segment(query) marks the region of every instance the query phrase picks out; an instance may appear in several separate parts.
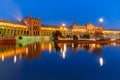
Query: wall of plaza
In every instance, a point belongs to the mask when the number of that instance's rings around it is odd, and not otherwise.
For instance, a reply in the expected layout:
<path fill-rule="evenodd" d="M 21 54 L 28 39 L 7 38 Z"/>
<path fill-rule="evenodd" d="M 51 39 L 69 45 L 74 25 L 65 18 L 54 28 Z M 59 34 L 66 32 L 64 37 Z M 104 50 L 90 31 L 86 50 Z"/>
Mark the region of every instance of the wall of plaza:
<path fill-rule="evenodd" d="M 104 36 L 106 37 L 113 38 L 120 38 L 120 30 L 108 29 L 103 29 L 102 31 Z"/>
<path fill-rule="evenodd" d="M 25 17 L 22 21 L 15 21 L 0 19 L 0 38 L 14 38 L 16 36 L 46 36 L 51 37 L 54 31 L 55 32 L 57 30 L 61 32 L 62 32 L 63 36 L 72 35 L 70 36 L 76 35 L 78 36 L 86 34 L 86 33 L 92 35 L 96 32 L 102 32 L 105 37 L 116 38 L 120 38 L 120 30 L 107 29 L 103 29 L 102 25 L 100 24 L 97 26 L 96 26 L 91 23 L 89 23 L 85 25 L 81 26 L 76 24 L 76 22 L 73 22 L 73 25 L 69 27 L 67 26 L 59 25 L 61 26 L 47 25 L 43 25 L 41 24 L 41 20 L 38 18 L 34 18 L 31 16 L 27 16 L 29 17 Z"/>
<path fill-rule="evenodd" d="M 12 38 L 16 36 L 25 36 L 29 35 L 28 26 L 24 25 L 20 23 L 16 23 L 11 21 L 5 21 L 7 20 L 3 21 L 0 21 L 0 37 L 3 38 Z"/>
<path fill-rule="evenodd" d="M 29 35 L 32 36 L 40 36 L 41 22 L 42 21 L 38 18 L 33 18 L 32 16 L 28 16 L 26 17 L 22 20 L 27 27 L 28 25 Z"/>
<path fill-rule="evenodd" d="M 103 31 L 102 30 L 101 26 L 99 26 L 97 27 L 90 23 L 84 26 L 79 26 L 75 23 L 74 22 L 72 26 L 68 28 L 67 26 L 54 26 L 54 27 L 50 25 L 44 26 L 46 25 L 42 25 L 41 30 L 41 35 L 44 36 L 52 36 L 52 33 L 56 31 L 57 30 L 61 32 L 63 36 L 64 36 L 71 35 L 69 36 L 77 35 L 78 36 L 83 35 L 87 33 L 89 34 L 93 34 L 95 31 L 99 32 Z"/>
<path fill-rule="evenodd" d="M 5 19 L 0 19 L 0 38 L 14 38 L 18 36 L 40 36 L 40 28 L 41 26 L 40 19 L 36 18 L 33 18 L 30 16 L 26 17 L 22 20 L 20 21 L 7 20 Z"/>
<path fill-rule="evenodd" d="M 77 35 L 79 37 L 81 35 L 87 34 L 92 35 L 94 35 L 95 32 L 101 32 L 103 35 L 102 36 L 110 38 L 120 38 L 120 30 L 108 29 L 103 29 L 101 25 L 101 24 L 97 26 L 94 26 L 94 25 L 90 23 L 84 26 L 80 26 L 75 24 L 72 24 L 74 25 L 68 28 L 67 26 L 59 26 L 55 27 L 49 26 L 42 26 L 41 29 L 41 36 L 52 36 L 52 33 L 56 31 L 57 30 L 61 32 L 62 32 L 63 36 L 72 35 L 70 36 Z"/>
<path fill-rule="evenodd" d="M 48 36 L 52 37 L 52 34 L 56 31 L 60 31 L 61 32 L 63 36 L 72 35 L 74 35 L 78 33 L 79 32 L 73 32 L 73 30 L 71 29 L 69 29 L 65 26 L 59 26 L 55 27 L 49 26 L 42 26 L 41 28 L 40 35 L 43 36 Z"/>

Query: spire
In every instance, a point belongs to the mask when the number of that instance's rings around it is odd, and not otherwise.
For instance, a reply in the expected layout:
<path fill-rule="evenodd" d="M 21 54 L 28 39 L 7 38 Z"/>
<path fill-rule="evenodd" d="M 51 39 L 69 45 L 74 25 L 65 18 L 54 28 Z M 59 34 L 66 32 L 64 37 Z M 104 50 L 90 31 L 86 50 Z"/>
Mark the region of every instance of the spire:
<path fill-rule="evenodd" d="M 74 19 L 73 26 L 78 24 L 76 24 L 76 19 L 75 21 Z"/>
<path fill-rule="evenodd" d="M 31 14 L 28 16 L 32 18 L 32 14 Z"/>
<path fill-rule="evenodd" d="M 77 25 L 75 20 L 74 19 L 73 26 L 72 24 L 71 28 L 75 28 Z"/>

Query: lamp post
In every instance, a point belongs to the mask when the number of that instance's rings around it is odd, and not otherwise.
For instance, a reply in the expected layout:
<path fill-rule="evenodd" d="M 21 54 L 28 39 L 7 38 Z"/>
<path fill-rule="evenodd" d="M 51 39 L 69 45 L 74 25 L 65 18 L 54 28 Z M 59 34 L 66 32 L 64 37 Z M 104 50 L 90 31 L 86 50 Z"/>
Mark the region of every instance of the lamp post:
<path fill-rule="evenodd" d="M 2 27 L 2 40 L 4 37 L 4 27 Z"/>
<path fill-rule="evenodd" d="M 102 34 L 102 24 L 104 20 L 105 19 L 101 18 L 99 20 L 99 31 L 100 29 L 99 33 L 100 31 L 99 36 L 103 35 Z"/>
<path fill-rule="evenodd" d="M 65 27 L 67 25 L 64 23 L 61 25 Z"/>
<path fill-rule="evenodd" d="M 16 28 L 15 30 L 16 26 L 15 24 L 14 27 L 14 39 L 16 35 Z"/>
<path fill-rule="evenodd" d="M 62 25 L 63 30 L 62 28 L 62 32 L 65 37 L 65 31 L 66 27 L 65 29 L 66 24 L 64 22 Z"/>

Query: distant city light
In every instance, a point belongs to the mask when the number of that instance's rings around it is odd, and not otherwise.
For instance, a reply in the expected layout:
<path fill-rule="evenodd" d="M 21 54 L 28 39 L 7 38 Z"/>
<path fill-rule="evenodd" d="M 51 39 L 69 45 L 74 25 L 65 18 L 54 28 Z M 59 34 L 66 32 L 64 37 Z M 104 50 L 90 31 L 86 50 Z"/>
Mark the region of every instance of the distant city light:
<path fill-rule="evenodd" d="M 99 21 L 100 22 L 102 23 L 104 21 L 103 18 L 100 18 Z"/>
<path fill-rule="evenodd" d="M 100 66 L 103 66 L 104 62 L 103 58 L 100 58 L 99 60 Z"/>

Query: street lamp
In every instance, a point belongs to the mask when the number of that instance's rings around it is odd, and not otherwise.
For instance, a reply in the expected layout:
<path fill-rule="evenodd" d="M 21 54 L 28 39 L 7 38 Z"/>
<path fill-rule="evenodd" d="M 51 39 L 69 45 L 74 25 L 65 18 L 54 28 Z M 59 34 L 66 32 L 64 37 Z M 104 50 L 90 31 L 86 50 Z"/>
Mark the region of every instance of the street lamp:
<path fill-rule="evenodd" d="M 62 26 L 66 26 L 65 22 L 64 24 L 63 22 Z"/>
<path fill-rule="evenodd" d="M 100 18 L 99 21 L 101 23 L 103 23 L 104 19 L 102 18 Z"/>
<path fill-rule="evenodd" d="M 2 38 L 4 38 L 4 27 L 2 27 Z"/>
<path fill-rule="evenodd" d="M 14 27 L 14 38 L 16 35 L 16 28 L 15 30 L 16 26 L 15 24 Z"/>

